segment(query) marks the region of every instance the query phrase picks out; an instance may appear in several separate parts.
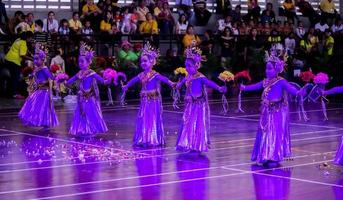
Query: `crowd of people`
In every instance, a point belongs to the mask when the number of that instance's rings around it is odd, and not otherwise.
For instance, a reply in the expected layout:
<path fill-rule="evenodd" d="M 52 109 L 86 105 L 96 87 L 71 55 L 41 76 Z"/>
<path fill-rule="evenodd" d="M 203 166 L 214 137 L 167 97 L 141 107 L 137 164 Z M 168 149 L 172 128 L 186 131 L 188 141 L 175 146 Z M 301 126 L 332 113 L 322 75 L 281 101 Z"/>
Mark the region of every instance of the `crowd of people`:
<path fill-rule="evenodd" d="M 122 37 L 123 35 L 130 36 L 137 36 L 141 39 L 151 40 L 154 45 L 158 47 L 160 38 L 169 37 L 175 39 L 178 49 L 168 49 L 158 68 L 166 75 L 183 64 L 182 59 L 177 55 L 182 55 L 185 48 L 196 45 L 201 48 L 208 61 L 204 63 L 204 69 L 211 73 L 220 68 L 235 71 L 249 68 L 254 80 L 259 80 L 264 74 L 264 51 L 274 45 L 287 54 L 287 62 L 291 69 L 296 68 L 317 71 L 325 70 L 330 73 L 334 73 L 335 62 L 342 53 L 340 49 L 343 30 L 342 20 L 336 10 L 333 0 L 321 0 L 319 11 L 314 10 L 310 3 L 304 0 L 285 0 L 279 9 L 279 16 L 276 15 L 275 5 L 267 2 L 265 10 L 261 10 L 258 0 L 248 0 L 248 14 L 242 14 L 242 5 L 237 5 L 233 8 L 229 0 L 218 0 L 216 10 L 218 17 L 216 30 L 209 29 L 202 33 L 198 33 L 196 27 L 206 25 L 212 15 L 206 7 L 206 1 L 176 1 L 177 13 L 174 12 L 168 1 L 162 0 L 151 1 L 147 0 L 134 1 L 129 5 L 120 5 L 117 0 L 101 0 L 95 4 L 93 0 L 80 1 L 80 11 L 72 13 L 70 19 L 63 18 L 50 11 L 45 19 L 35 19 L 34 14 L 30 12 L 25 14 L 21 11 L 16 12 L 10 20 L 4 11 L 0 17 L 0 37 L 11 36 L 13 44 L 5 57 L 5 65 L 17 81 L 21 69 L 28 64 L 27 60 L 32 60 L 35 41 L 45 44 L 50 48 L 49 60 L 57 56 L 61 63 L 65 59 L 64 69 L 71 74 L 77 72 L 76 51 L 80 41 L 84 41 L 91 45 L 102 43 L 101 49 L 106 49 L 98 53 L 97 64 L 106 66 L 114 65 L 125 70 L 129 70 L 133 75 L 139 71 L 137 64 L 143 43 L 131 43 Z M 297 8 L 302 14 L 302 18 L 296 14 Z M 0 9 L 4 9 L 5 4 L 1 3 Z M 113 47 L 114 51 L 109 51 L 109 47 Z M 307 16 L 310 26 L 305 20 Z M 65 48 L 66 43 L 69 48 Z M 12 80 L 13 84 L 18 85 Z"/>

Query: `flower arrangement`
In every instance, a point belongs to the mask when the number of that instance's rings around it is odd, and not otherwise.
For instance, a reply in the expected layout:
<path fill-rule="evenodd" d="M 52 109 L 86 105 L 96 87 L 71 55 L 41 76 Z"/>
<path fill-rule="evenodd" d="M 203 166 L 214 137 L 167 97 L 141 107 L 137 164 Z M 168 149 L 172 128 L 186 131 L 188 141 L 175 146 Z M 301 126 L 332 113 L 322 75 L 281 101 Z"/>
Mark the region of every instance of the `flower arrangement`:
<path fill-rule="evenodd" d="M 252 80 L 250 75 L 248 71 L 246 70 L 239 72 L 234 76 L 235 81 L 236 80 L 247 80 L 249 82 Z"/>
<path fill-rule="evenodd" d="M 117 76 L 117 73 L 114 69 L 108 68 L 103 72 L 103 78 L 108 80 L 111 79 L 112 79 Z"/>
<path fill-rule="evenodd" d="M 329 78 L 327 74 L 321 72 L 314 76 L 314 83 L 317 84 L 322 84 L 324 85 L 328 83 L 329 82 Z"/>
<path fill-rule="evenodd" d="M 305 71 L 300 73 L 300 77 L 302 80 L 303 81 L 307 83 L 311 82 L 314 78 L 315 77 L 313 73 L 310 71 Z"/>
<path fill-rule="evenodd" d="M 55 79 L 57 83 L 60 83 L 70 78 L 69 77 L 66 73 L 60 73 L 56 75 Z"/>
<path fill-rule="evenodd" d="M 186 69 L 182 67 L 178 67 L 178 68 L 174 70 L 174 74 L 176 75 L 180 75 L 179 74 L 181 75 L 185 75 L 186 77 L 188 73 L 187 73 Z"/>
<path fill-rule="evenodd" d="M 116 70 L 109 68 L 107 68 L 103 73 L 103 78 L 107 80 L 113 80 L 113 82 L 116 86 L 118 83 L 118 78 L 121 77 L 126 81 L 126 76 L 125 74 L 121 72 L 117 72 Z"/>
<path fill-rule="evenodd" d="M 218 77 L 221 81 L 225 82 L 229 82 L 234 80 L 235 78 L 235 76 L 229 71 L 225 71 L 221 73 L 220 73 Z"/>
<path fill-rule="evenodd" d="M 61 69 L 59 65 L 55 64 L 50 67 L 50 71 L 53 73 L 55 73 Z"/>

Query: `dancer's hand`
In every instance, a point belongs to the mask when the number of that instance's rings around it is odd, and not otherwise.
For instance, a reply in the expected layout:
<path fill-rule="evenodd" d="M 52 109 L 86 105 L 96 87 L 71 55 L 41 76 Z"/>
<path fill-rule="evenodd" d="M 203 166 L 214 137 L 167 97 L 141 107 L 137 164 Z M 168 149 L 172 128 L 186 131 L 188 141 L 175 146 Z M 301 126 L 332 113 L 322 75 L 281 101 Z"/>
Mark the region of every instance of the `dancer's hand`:
<path fill-rule="evenodd" d="M 176 83 L 175 87 L 176 89 L 180 89 L 182 87 L 182 83 L 181 82 L 177 82 L 179 83 Z"/>
<path fill-rule="evenodd" d="M 111 79 L 105 79 L 104 82 L 105 85 L 110 85 L 111 81 Z"/>
<path fill-rule="evenodd" d="M 244 91 L 246 86 L 242 84 L 240 86 L 240 90 L 243 91 Z"/>
<path fill-rule="evenodd" d="M 223 86 L 219 88 L 219 91 L 222 93 L 226 93 L 227 91 L 227 87 L 225 86 Z"/>
<path fill-rule="evenodd" d="M 171 85 L 172 88 L 176 89 L 177 85 L 177 83 L 176 82 L 172 82 Z"/>
<path fill-rule="evenodd" d="M 127 85 L 122 85 L 122 89 L 125 93 L 128 89 Z"/>
<path fill-rule="evenodd" d="M 296 96 L 305 96 L 305 94 L 306 90 L 303 88 L 301 88 L 296 94 Z"/>
<path fill-rule="evenodd" d="M 323 96 L 327 96 L 327 91 L 323 90 L 321 90 L 321 95 Z"/>

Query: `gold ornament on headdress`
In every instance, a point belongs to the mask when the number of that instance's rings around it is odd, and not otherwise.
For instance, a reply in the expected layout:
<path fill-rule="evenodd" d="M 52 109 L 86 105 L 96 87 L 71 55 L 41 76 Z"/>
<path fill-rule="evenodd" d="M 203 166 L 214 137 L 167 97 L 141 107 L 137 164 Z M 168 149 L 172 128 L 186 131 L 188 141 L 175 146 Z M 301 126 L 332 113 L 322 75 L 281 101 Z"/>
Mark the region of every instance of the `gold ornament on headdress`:
<path fill-rule="evenodd" d="M 160 52 L 158 48 L 153 47 L 148 41 L 144 46 L 142 50 L 142 55 L 146 55 L 155 59 L 156 59 L 160 56 Z"/>
<path fill-rule="evenodd" d="M 85 56 L 88 60 L 92 60 L 94 56 L 95 53 L 91 47 L 89 46 L 84 42 L 82 42 L 80 46 L 79 52 L 80 56 Z"/>
<path fill-rule="evenodd" d="M 202 55 L 202 50 L 199 48 L 195 46 L 191 46 L 187 47 L 185 51 L 185 55 L 187 59 L 192 59 L 196 62 L 201 62 L 203 59 L 201 53 Z"/>
<path fill-rule="evenodd" d="M 35 55 L 38 55 L 41 59 L 45 60 L 49 52 L 49 49 L 41 43 L 36 43 L 35 46 Z"/>
<path fill-rule="evenodd" d="M 277 56 L 279 56 L 277 50 L 277 46 L 273 45 L 269 52 L 267 50 L 266 53 L 265 58 L 266 62 L 269 62 L 273 64 L 276 71 L 279 73 L 283 72 L 285 66 L 285 62 L 281 59 Z"/>

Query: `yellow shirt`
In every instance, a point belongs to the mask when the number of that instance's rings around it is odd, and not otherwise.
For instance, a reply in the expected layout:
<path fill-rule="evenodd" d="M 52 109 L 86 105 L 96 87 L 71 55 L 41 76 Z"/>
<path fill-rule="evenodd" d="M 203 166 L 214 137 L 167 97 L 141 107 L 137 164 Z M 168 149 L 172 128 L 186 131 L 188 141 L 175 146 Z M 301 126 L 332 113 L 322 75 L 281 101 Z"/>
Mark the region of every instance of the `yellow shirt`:
<path fill-rule="evenodd" d="M 279 36 L 269 36 L 268 38 L 268 42 L 275 43 L 280 43 L 281 41 L 281 37 Z"/>
<path fill-rule="evenodd" d="M 5 60 L 12 62 L 18 65 L 19 66 L 21 66 L 21 62 L 22 60 L 21 56 L 25 56 L 27 53 L 27 44 L 25 40 L 17 39 L 12 45 L 10 49 L 6 55 L 5 58 Z"/>
<path fill-rule="evenodd" d="M 83 6 L 82 11 L 84 13 L 93 12 L 98 10 L 98 8 L 95 4 L 89 5 L 87 4 Z"/>
<path fill-rule="evenodd" d="M 333 0 L 330 2 L 327 0 L 322 0 L 320 3 L 320 7 L 323 12 L 328 13 L 334 13 L 335 7 L 334 0 Z"/>
<path fill-rule="evenodd" d="M 326 39 L 325 44 L 325 45 L 327 49 L 327 55 L 332 55 L 333 53 L 334 38 L 331 36 L 330 36 Z"/>
<path fill-rule="evenodd" d="M 75 29 L 73 30 L 78 30 L 82 29 L 82 24 L 79 20 L 75 21 L 72 19 L 70 19 L 68 23 L 69 23 L 69 27 Z"/>
<path fill-rule="evenodd" d="M 103 31 L 107 31 L 111 30 L 111 24 L 106 22 L 105 20 L 102 20 L 100 24 L 100 30 Z"/>
<path fill-rule="evenodd" d="M 140 33 L 151 34 L 158 33 L 158 25 L 156 21 L 157 20 L 153 20 L 149 21 L 145 21 L 140 25 L 139 29 Z"/>
<path fill-rule="evenodd" d="M 34 21 L 30 27 L 29 31 L 30 31 L 34 33 L 35 31 L 35 24 Z"/>
<path fill-rule="evenodd" d="M 304 41 L 306 40 L 301 40 L 300 43 L 300 47 L 304 48 L 304 50 L 305 48 L 308 53 L 312 48 L 312 47 L 311 43 L 308 43 Z"/>
<path fill-rule="evenodd" d="M 154 10 L 154 15 L 157 16 L 161 13 L 161 11 L 157 6 Z"/>
<path fill-rule="evenodd" d="M 310 41 L 312 45 L 316 45 L 319 41 L 318 37 L 316 36 L 312 36 L 310 39 Z"/>
<path fill-rule="evenodd" d="M 184 34 L 186 35 L 184 36 L 182 41 L 184 45 L 184 47 L 187 47 L 194 43 L 196 44 L 194 45 L 198 45 L 201 41 L 199 37 L 195 35 Z"/>

